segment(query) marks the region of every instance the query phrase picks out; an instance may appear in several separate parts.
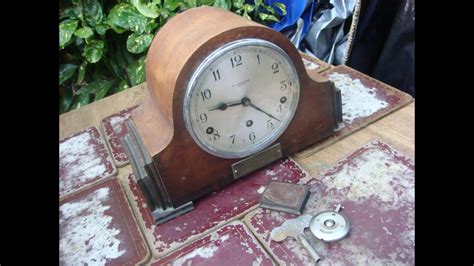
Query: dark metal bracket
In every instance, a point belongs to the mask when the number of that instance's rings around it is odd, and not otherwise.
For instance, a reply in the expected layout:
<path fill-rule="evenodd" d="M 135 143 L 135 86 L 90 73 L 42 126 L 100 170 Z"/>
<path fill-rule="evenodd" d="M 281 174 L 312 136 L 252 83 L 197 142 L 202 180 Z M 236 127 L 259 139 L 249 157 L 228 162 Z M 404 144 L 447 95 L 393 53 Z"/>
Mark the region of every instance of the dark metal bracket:
<path fill-rule="evenodd" d="M 176 208 L 172 206 L 171 201 L 158 172 L 150 156 L 142 142 L 139 136 L 136 128 L 132 120 L 129 119 L 125 122 L 129 133 L 122 138 L 122 142 L 124 146 L 135 176 L 136 181 L 140 189 L 146 200 L 153 217 L 154 223 L 157 225 L 170 220 L 193 209 L 193 203 L 189 202 Z"/>

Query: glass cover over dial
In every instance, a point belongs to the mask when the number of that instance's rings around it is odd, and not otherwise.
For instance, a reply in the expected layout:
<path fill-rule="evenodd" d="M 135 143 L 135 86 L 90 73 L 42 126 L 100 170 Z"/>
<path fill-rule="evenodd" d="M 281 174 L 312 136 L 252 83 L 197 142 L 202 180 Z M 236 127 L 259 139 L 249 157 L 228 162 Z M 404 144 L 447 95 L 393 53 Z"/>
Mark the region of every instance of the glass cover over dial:
<path fill-rule="evenodd" d="M 291 59 L 282 49 L 270 42 L 258 39 L 244 39 L 229 43 L 211 53 L 197 68 L 190 80 L 186 92 L 183 111 L 186 127 L 196 143 L 207 152 L 213 155 L 224 158 L 240 158 L 251 155 L 267 147 L 283 133 L 291 121 L 298 105 L 300 89 L 298 75 Z"/>

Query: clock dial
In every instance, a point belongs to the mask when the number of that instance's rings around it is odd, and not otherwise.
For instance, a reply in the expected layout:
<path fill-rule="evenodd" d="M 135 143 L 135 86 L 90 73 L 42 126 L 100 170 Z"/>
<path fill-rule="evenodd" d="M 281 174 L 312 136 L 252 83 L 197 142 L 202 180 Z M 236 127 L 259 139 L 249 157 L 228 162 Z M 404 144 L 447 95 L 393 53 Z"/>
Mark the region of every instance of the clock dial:
<path fill-rule="evenodd" d="M 254 39 L 245 39 L 225 45 L 208 56 L 196 70 L 189 83 L 184 103 L 184 114 L 186 126 L 196 143 L 206 151 L 216 156 L 224 158 L 239 158 L 247 156 L 266 148 L 282 134 L 290 122 L 297 108 L 299 97 L 299 82 L 297 74 L 292 62 L 286 53 L 274 44 L 266 41 Z"/>

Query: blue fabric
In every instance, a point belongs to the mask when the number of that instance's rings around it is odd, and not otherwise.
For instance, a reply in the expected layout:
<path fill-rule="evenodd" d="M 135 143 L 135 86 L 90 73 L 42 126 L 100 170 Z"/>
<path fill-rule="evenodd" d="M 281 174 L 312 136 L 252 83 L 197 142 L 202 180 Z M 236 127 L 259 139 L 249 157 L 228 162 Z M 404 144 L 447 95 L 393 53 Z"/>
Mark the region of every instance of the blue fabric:
<path fill-rule="evenodd" d="M 312 23 L 313 12 L 315 3 L 316 1 L 313 0 L 310 6 L 305 10 L 301 16 L 304 22 L 302 37 L 306 36 L 307 32 L 308 32 L 310 27 Z"/>
<path fill-rule="evenodd" d="M 356 5 L 357 0 L 330 0 L 331 7 L 333 8 L 321 10 L 320 16 L 311 26 L 305 40 L 308 44 L 313 54 L 318 58 L 328 63 L 337 65 L 343 63 L 348 41 L 348 36 L 344 32 L 344 27 L 347 22 L 346 20 L 351 16 Z"/>
<path fill-rule="evenodd" d="M 302 37 L 304 37 L 308 31 L 311 24 L 312 17 L 313 13 L 313 9 L 315 0 L 312 0 L 310 5 L 305 11 L 306 1 L 304 0 L 265 0 L 265 3 L 274 7 L 277 12 L 282 15 L 281 11 L 272 4 L 278 2 L 285 4 L 287 13 L 280 22 L 272 23 L 268 25 L 270 27 L 279 32 L 282 30 L 295 24 L 300 17 L 303 19 L 304 23 Z"/>

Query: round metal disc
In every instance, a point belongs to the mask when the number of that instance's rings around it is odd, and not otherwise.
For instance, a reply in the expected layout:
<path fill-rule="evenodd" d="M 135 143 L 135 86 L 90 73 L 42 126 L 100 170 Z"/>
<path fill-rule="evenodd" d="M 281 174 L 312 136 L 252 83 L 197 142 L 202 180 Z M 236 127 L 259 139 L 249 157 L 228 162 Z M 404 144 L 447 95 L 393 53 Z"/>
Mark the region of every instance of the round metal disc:
<path fill-rule="evenodd" d="M 319 239 L 326 242 L 330 242 L 339 240 L 345 237 L 349 233 L 350 229 L 350 222 L 346 216 L 341 213 L 336 212 L 332 211 L 327 211 L 318 214 L 313 217 L 310 223 L 309 227 L 314 236 Z"/>

